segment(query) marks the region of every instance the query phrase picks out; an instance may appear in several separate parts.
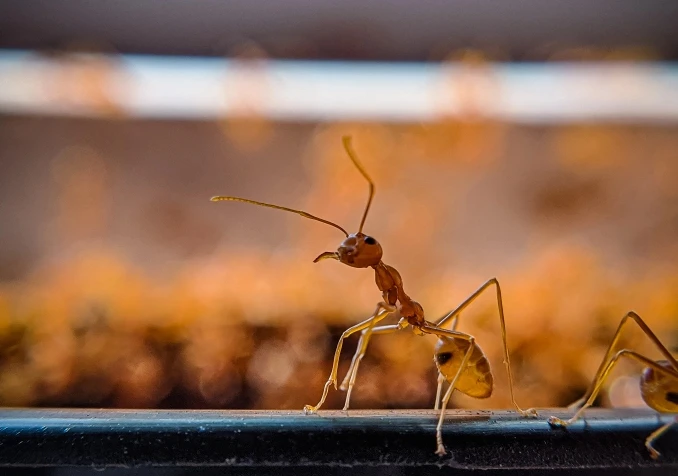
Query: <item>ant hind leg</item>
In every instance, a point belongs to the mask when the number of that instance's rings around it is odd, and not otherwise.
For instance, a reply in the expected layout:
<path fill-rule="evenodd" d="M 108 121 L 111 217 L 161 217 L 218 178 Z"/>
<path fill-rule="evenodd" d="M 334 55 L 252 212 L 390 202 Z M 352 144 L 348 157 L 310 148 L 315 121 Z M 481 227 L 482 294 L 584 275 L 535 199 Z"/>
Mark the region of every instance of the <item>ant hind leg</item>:
<path fill-rule="evenodd" d="M 537 412 L 533 407 L 526 410 L 521 409 L 515 400 L 513 386 L 513 377 L 511 368 L 507 341 L 507 337 L 501 290 L 498 280 L 495 278 L 491 278 L 481 286 L 465 300 L 453 310 L 444 316 L 436 325 L 431 327 L 442 331 L 446 330 L 441 328 L 447 321 L 452 320 L 454 328 L 456 328 L 460 314 L 486 290 L 494 285 L 496 289 L 496 296 L 501 332 L 503 346 L 504 362 L 508 376 L 509 390 L 511 401 L 517 412 L 523 416 L 532 417 L 538 416 Z"/>
<path fill-rule="evenodd" d="M 446 455 L 446 451 L 443 443 L 442 434 L 442 428 L 444 421 L 445 412 L 449 401 L 454 390 L 457 382 L 462 373 L 465 369 L 472 354 L 475 346 L 475 341 L 471 336 L 470 345 L 466 352 L 458 370 L 454 378 L 451 382 L 442 400 L 440 415 L 436 429 L 436 438 L 437 448 L 435 453 L 440 456 Z"/>
<path fill-rule="evenodd" d="M 439 410 L 440 406 L 440 402 L 442 391 L 442 387 L 445 380 L 444 376 L 442 373 L 438 372 L 437 385 L 437 389 L 434 404 L 434 410 Z"/>

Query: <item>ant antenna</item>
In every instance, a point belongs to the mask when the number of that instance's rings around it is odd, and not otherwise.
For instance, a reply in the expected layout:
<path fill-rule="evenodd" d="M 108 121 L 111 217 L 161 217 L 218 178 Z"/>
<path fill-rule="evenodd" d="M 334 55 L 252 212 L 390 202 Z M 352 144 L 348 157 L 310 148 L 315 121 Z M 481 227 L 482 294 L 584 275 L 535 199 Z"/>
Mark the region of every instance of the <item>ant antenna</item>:
<path fill-rule="evenodd" d="M 358 160 L 358 159 L 351 145 L 352 136 L 343 136 L 342 140 L 345 150 L 356 167 L 369 183 L 369 197 L 367 203 L 360 225 L 358 233 L 361 233 L 375 192 L 375 187 L 373 182 Z"/>
<path fill-rule="evenodd" d="M 290 212 L 300 215 L 304 217 L 324 223 L 334 227 L 340 230 L 348 237 L 348 233 L 340 226 L 332 222 L 315 216 L 303 211 L 267 203 L 231 196 L 216 196 L 209 199 L 214 202 L 221 201 L 237 201 L 272 208 Z M 368 207 L 369 209 L 369 202 Z"/>

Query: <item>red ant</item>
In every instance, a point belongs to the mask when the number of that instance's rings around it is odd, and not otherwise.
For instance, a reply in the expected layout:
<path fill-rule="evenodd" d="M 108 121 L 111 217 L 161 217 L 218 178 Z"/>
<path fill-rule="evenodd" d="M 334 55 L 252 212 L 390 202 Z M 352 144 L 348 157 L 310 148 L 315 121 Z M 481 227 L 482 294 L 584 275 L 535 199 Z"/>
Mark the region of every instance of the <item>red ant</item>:
<path fill-rule="evenodd" d="M 484 290 L 495 286 L 502 335 L 504 358 L 509 380 L 509 389 L 513 406 L 522 416 L 537 416 L 535 409 L 522 410 L 516 402 L 513 393 L 513 381 L 506 339 L 506 332 L 500 285 L 495 277 L 490 279 L 458 306 L 435 323 L 425 320 L 423 307 L 405 293 L 401 276 L 395 268 L 382 262 L 383 250 L 378 241 L 362 232 L 375 191 L 375 185 L 360 163 L 352 147 L 350 137 L 343 137 L 343 145 L 350 159 L 369 184 L 369 196 L 357 233 L 349 234 L 341 226 L 303 211 L 267 203 L 231 196 L 215 196 L 211 201 L 237 201 L 291 212 L 329 225 L 342 231 L 346 237 L 336 251 L 324 252 L 315 259 L 314 263 L 330 258 L 355 268 L 374 268 L 376 284 L 382 294 L 382 298 L 369 318 L 345 330 L 339 340 L 334 356 L 332 370 L 323 390 L 320 400 L 315 406 L 307 405 L 303 408 L 306 414 L 316 413 L 326 399 L 330 386 L 337 387 L 337 376 L 339 360 L 344 340 L 354 333 L 361 332 L 357 349 L 341 388 L 347 392 L 344 410 L 348 410 L 351 393 L 356 379 L 358 369 L 372 335 L 393 333 L 410 326 L 417 335 L 435 335 L 440 339 L 436 346 L 434 360 L 439 372 L 435 409 L 438 410 L 443 380 L 449 381 L 449 386 L 442 399 L 441 411 L 436 431 L 437 454 L 444 455 L 445 449 L 442 440 L 442 426 L 448 401 L 455 389 L 474 398 L 485 398 L 491 395 L 493 387 L 493 379 L 488 359 L 475 341 L 473 336 L 456 330 L 459 316 Z M 401 316 L 397 324 L 375 326 L 393 312 Z M 451 330 L 441 327 L 449 321 L 453 323 Z"/>
<path fill-rule="evenodd" d="M 646 366 L 640 380 L 641 396 L 648 406 L 660 413 L 678 413 L 678 361 L 660 341 L 639 315 L 634 312 L 629 312 L 623 317 L 601 364 L 589 388 L 583 397 L 568 406 L 569 409 L 578 409 L 571 419 L 565 420 L 555 417 L 550 417 L 548 421 L 553 427 L 567 427 L 582 417 L 584 411 L 591 406 L 600 391 L 605 380 L 621 357 L 626 357 L 637 361 Z M 635 322 L 663 355 L 667 360 L 654 361 L 632 350 L 622 349 L 613 354 L 616 345 L 620 338 L 622 329 L 629 318 Z M 671 427 L 678 422 L 678 416 L 671 422 L 667 423 L 648 436 L 645 442 L 646 447 L 653 459 L 657 459 L 661 454 L 653 447 L 653 443 Z"/>

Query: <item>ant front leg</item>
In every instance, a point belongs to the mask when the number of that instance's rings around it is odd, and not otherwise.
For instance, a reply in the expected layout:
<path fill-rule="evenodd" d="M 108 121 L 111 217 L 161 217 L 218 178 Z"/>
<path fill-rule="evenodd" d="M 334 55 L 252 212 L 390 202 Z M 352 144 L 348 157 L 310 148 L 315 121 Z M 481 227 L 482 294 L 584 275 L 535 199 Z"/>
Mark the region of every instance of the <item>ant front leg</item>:
<path fill-rule="evenodd" d="M 343 381 L 339 387 L 340 390 L 347 391 L 346 401 L 343 410 L 348 411 L 352 390 L 354 386 L 359 366 L 361 361 L 365 354 L 369 340 L 372 335 L 387 334 L 399 331 L 407 326 L 407 322 L 402 318 L 398 324 L 378 327 L 373 328 L 369 327 L 362 331 L 360 339 L 355 353 L 348 371 Z"/>
<path fill-rule="evenodd" d="M 326 398 L 331 385 L 337 386 L 337 374 L 339 361 L 344 339 L 356 332 L 369 328 L 373 328 L 376 323 L 382 320 L 392 312 L 394 312 L 396 308 L 384 302 L 380 302 L 377 306 L 372 316 L 368 319 L 351 327 L 342 333 L 337 346 L 334 356 L 332 369 L 329 378 L 325 384 L 321 398 L 317 405 L 313 406 L 309 405 L 304 406 L 303 410 L 305 414 L 311 414 L 316 412 L 322 405 Z"/>
<path fill-rule="evenodd" d="M 501 290 L 500 286 L 496 278 L 491 278 L 479 288 L 458 306 L 447 314 L 437 323 L 436 327 L 440 328 L 448 321 L 452 319 L 455 330 L 461 313 L 465 309 L 483 293 L 487 289 L 493 285 L 496 287 L 496 296 L 501 330 L 504 358 L 504 362 L 508 375 L 509 389 L 511 401 L 517 412 L 524 416 L 535 417 L 539 415 L 533 407 L 523 411 L 518 405 L 514 397 L 513 382 L 513 377 L 511 368 L 507 341 L 507 337 Z"/>

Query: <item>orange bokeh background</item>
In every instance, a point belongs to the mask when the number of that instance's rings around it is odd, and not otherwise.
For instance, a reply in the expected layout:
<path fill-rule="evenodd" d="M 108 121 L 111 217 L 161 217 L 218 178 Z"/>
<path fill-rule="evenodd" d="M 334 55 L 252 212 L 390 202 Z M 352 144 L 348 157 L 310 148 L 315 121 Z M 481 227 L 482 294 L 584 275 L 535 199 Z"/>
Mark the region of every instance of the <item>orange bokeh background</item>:
<path fill-rule="evenodd" d="M 469 63 L 469 80 L 440 87 L 440 117 L 426 124 L 272 122 L 257 112 L 255 91 L 242 95 L 245 117 L 216 120 L 146 120 L 124 116 L 95 86 L 67 91 L 97 92 L 104 119 L 0 115 L 0 215 L 4 236 L 0 243 L 0 404 L 22 406 L 73 406 L 297 409 L 316 402 L 329 372 L 334 347 L 341 331 L 368 316 L 380 298 L 371 271 L 346 268 L 335 262 L 311 263 L 314 256 L 337 247 L 342 237 L 334 229 L 285 213 L 233 203 L 209 203 L 210 195 L 236 195 L 302 209 L 352 229 L 358 225 L 368 187 L 342 151 L 340 136 L 351 133 L 359 156 L 378 186 L 365 231 L 378 238 L 385 250 L 384 261 L 400 270 L 409 294 L 423 304 L 430 321 L 447 312 L 493 275 L 502 283 L 518 400 L 524 406 L 563 406 L 579 396 L 590 381 L 621 317 L 631 308 L 641 314 L 669 348 L 676 348 L 678 325 L 678 133 L 675 125 L 636 123 L 515 124 L 486 118 L 476 106 L 500 93 L 478 58 L 467 52 L 451 58 Z M 373 338 L 352 398 L 354 408 L 432 408 L 436 382 L 432 353 L 434 339 L 405 333 Z M 488 294 L 463 315 L 460 329 L 475 335 L 495 369 L 496 393 L 486 402 L 455 396 L 454 405 L 477 408 L 509 408 L 495 303 Z M 604 404 L 639 405 L 638 392 L 624 383 L 640 369 L 626 363 L 617 370 Z M 657 357 L 642 334 L 633 328 L 622 343 Z M 446 114 L 445 101 L 450 95 L 464 98 L 462 113 Z M 229 87 L 269 88 L 269 82 L 242 79 Z M 344 394 L 332 391 L 325 408 L 339 408 Z M 356 339 L 346 344 L 341 369 L 346 370 Z"/>

